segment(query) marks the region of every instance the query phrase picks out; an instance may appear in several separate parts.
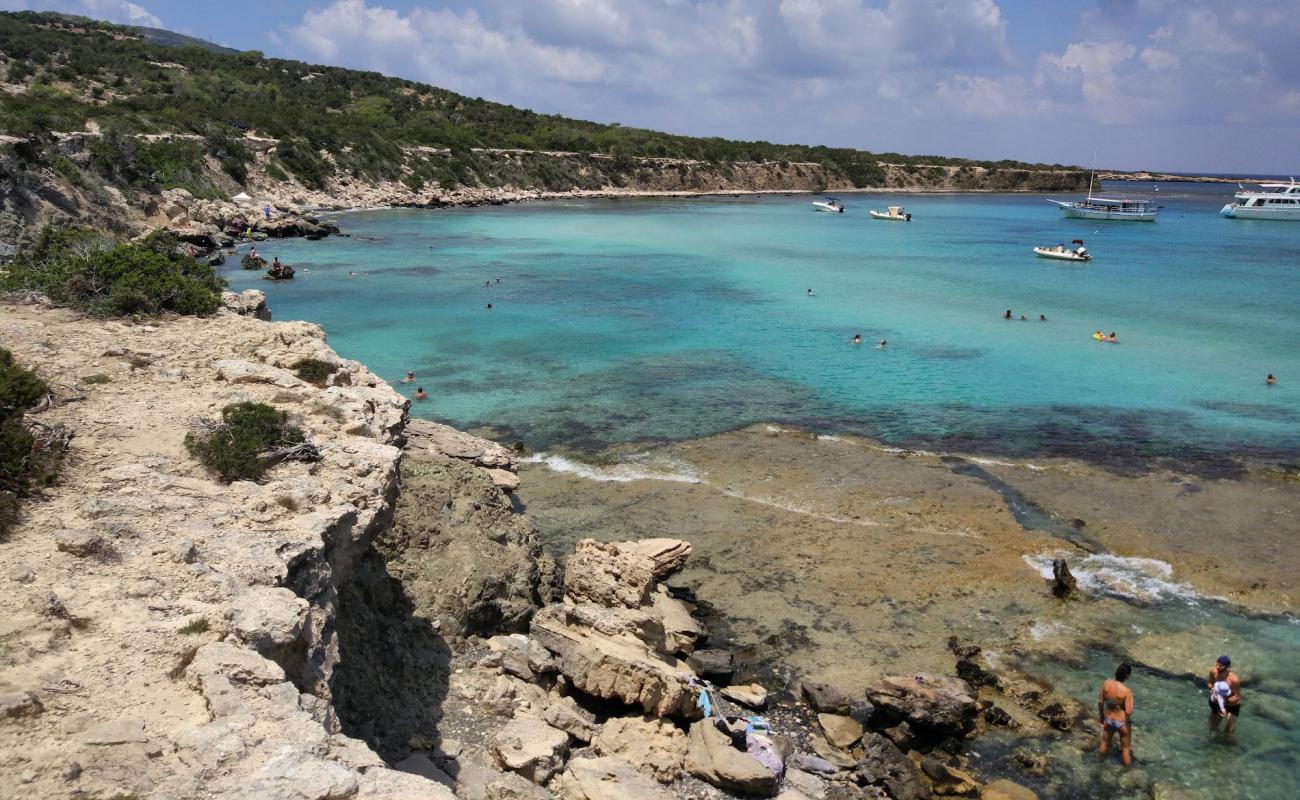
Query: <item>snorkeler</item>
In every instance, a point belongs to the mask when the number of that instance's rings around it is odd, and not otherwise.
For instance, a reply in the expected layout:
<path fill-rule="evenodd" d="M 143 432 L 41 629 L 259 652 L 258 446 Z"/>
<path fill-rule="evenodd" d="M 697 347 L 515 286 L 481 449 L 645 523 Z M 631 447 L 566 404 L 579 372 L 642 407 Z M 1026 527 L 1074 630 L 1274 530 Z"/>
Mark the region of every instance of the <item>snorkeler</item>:
<path fill-rule="evenodd" d="M 1099 692 L 1098 703 L 1099 719 L 1103 728 L 1102 740 L 1099 751 L 1100 758 L 1103 762 L 1108 754 L 1112 738 L 1117 732 L 1120 736 L 1122 760 L 1125 766 L 1131 765 L 1131 719 L 1133 711 L 1133 693 L 1124 683 L 1131 674 L 1131 666 L 1127 663 L 1121 663 L 1115 672 L 1115 678 L 1104 681 Z"/>

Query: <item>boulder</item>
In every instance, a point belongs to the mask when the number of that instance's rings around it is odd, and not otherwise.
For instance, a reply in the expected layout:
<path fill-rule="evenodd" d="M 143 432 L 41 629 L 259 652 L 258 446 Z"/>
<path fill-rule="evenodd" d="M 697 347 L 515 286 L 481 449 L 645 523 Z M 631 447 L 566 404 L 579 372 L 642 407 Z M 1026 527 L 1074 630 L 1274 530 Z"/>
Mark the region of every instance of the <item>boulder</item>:
<path fill-rule="evenodd" d="M 652 538 L 642 540 L 621 542 L 617 543 L 618 548 L 625 553 L 647 557 L 652 561 L 652 575 L 654 580 L 661 581 L 681 570 L 692 553 L 692 547 L 689 542 L 668 538 Z"/>
<path fill-rule="evenodd" d="M 723 687 L 720 691 L 721 696 L 742 706 L 753 709 L 763 709 L 767 705 L 768 694 L 765 688 L 756 684 Z"/>
<path fill-rule="evenodd" d="M 711 719 L 695 721 L 689 730 L 686 769 L 694 776 L 724 790 L 744 795 L 771 797 L 778 793 L 780 782 L 778 776 L 751 756 L 734 748 L 729 737 L 717 729 Z"/>
<path fill-rule="evenodd" d="M 0 690 L 0 718 L 32 717 L 41 714 L 44 710 L 42 704 L 34 692 L 22 690 Z"/>
<path fill-rule="evenodd" d="M 831 745 L 837 748 L 846 750 L 862 738 L 864 730 L 863 725 L 849 716 L 825 713 L 819 713 L 817 719 L 826 739 Z"/>
<path fill-rule="evenodd" d="M 980 784 L 973 776 L 964 771 L 948 765 L 930 756 L 913 752 L 909 755 L 931 782 L 934 793 L 947 797 L 973 797 L 979 794 Z"/>
<path fill-rule="evenodd" d="M 495 468 L 489 468 L 484 470 L 488 476 L 496 487 L 507 493 L 513 492 L 519 488 L 521 484 L 521 478 L 515 473 L 505 469 Z"/>
<path fill-rule="evenodd" d="M 238 315 L 251 317 L 265 321 L 271 321 L 271 313 L 267 305 L 264 293 L 258 290 L 250 289 L 239 293 L 226 291 L 222 292 L 221 301 L 224 308 Z"/>
<path fill-rule="evenodd" d="M 691 610 L 685 603 L 670 596 L 665 587 L 656 586 L 651 595 L 650 608 L 646 611 L 660 620 L 664 632 L 662 641 L 659 648 L 661 652 L 679 655 L 690 655 L 696 644 L 704 635 L 704 630 L 691 614 Z"/>
<path fill-rule="evenodd" d="M 816 775 L 831 776 L 839 772 L 841 768 L 821 757 L 801 753 L 794 755 L 788 760 L 787 764 L 790 771 L 798 770 Z"/>
<path fill-rule="evenodd" d="M 568 753 L 568 734 L 551 726 L 539 719 L 515 719 L 508 723 L 491 738 L 490 751 L 499 765 L 528 779 L 537 784 L 545 784 L 562 768 Z"/>
<path fill-rule="evenodd" d="M 801 683 L 801 692 L 805 700 L 815 711 L 834 714 L 848 715 L 854 701 L 853 696 L 841 689 L 825 683 L 805 681 Z"/>
<path fill-rule="evenodd" d="M 857 761 L 850 754 L 831 745 L 823 737 L 814 735 L 809 738 L 810 745 L 818 757 L 840 769 L 850 769 L 856 767 Z"/>
<path fill-rule="evenodd" d="M 418 752 L 393 765 L 396 770 L 418 776 L 437 783 L 449 789 L 454 789 L 455 781 L 438 767 L 434 763 L 427 755 Z"/>
<path fill-rule="evenodd" d="M 1006 779 L 997 779 L 985 785 L 982 789 L 980 795 L 981 800 L 1038 800 L 1037 794 L 1029 789 Z"/>
<path fill-rule="evenodd" d="M 591 742 L 597 754 L 604 756 L 616 756 L 663 783 L 670 783 L 680 775 L 687 751 L 687 738 L 674 724 L 652 717 L 622 717 L 608 720 Z"/>
<path fill-rule="evenodd" d="M 233 627 L 237 636 L 265 655 L 271 655 L 296 641 L 300 634 L 309 608 L 309 603 L 287 588 L 256 586 L 241 594 L 233 620 Z"/>
<path fill-rule="evenodd" d="M 531 626 L 531 637 L 552 655 L 556 667 L 576 689 L 590 695 L 638 707 L 654 716 L 672 716 L 688 720 L 700 718 L 696 691 L 688 682 L 689 668 L 675 658 L 658 653 L 637 632 L 650 639 L 654 633 L 636 629 L 634 622 L 603 609 L 584 606 L 551 605 L 534 615 Z"/>
<path fill-rule="evenodd" d="M 549 703 L 543 712 L 542 719 L 554 727 L 564 731 L 577 740 L 589 744 L 600 729 L 600 725 L 597 723 L 595 715 L 577 705 L 573 698 L 565 696 Z"/>
<path fill-rule="evenodd" d="M 928 781 L 913 761 L 898 749 L 886 738 L 876 732 L 867 732 L 863 738 L 863 753 L 855 769 L 855 774 L 859 782 L 865 785 L 874 785 L 883 788 L 893 800 L 928 800 L 932 794 Z"/>
<path fill-rule="evenodd" d="M 112 559 L 115 555 L 115 550 L 103 535 L 93 531 L 77 529 L 65 529 L 58 532 L 55 538 L 57 550 L 82 558 L 93 557 L 102 560 Z"/>
<path fill-rule="evenodd" d="M 517 467 L 517 459 L 514 453 L 503 445 L 427 420 L 411 419 L 404 430 L 407 440 L 406 448 L 410 453 L 432 452 L 472 463 L 482 468 L 514 471 Z"/>
<path fill-rule="evenodd" d="M 216 362 L 218 378 L 235 384 L 250 383 L 270 384 L 280 388 L 293 388 L 303 385 L 302 381 L 289 371 L 265 364 L 231 359 Z"/>
<path fill-rule="evenodd" d="M 687 663 L 698 675 L 716 681 L 728 681 L 735 672 L 734 657 L 733 652 L 717 649 L 697 650 L 688 656 Z"/>
<path fill-rule="evenodd" d="M 887 724 L 906 720 L 917 734 L 940 736 L 962 736 L 973 727 L 976 707 L 968 685 L 960 679 L 943 676 L 916 675 L 912 676 L 886 676 L 868 690 L 867 694 L 882 722 Z"/>
<path fill-rule="evenodd" d="M 99 724 L 89 729 L 83 735 L 81 740 L 88 744 L 99 745 L 115 745 L 133 743 L 144 743 L 148 741 L 148 737 L 145 732 L 145 724 L 143 720 L 134 718 L 121 718 Z"/>
<path fill-rule="evenodd" d="M 455 796 L 457 800 L 548 800 L 553 797 L 548 791 L 513 772 L 501 772 L 486 753 L 479 751 L 457 760 Z"/>
<path fill-rule="evenodd" d="M 622 550 L 615 544 L 586 539 L 578 542 L 565 567 L 564 593 L 567 599 L 574 603 L 589 603 L 609 608 L 617 607 L 638 608 L 650 599 L 650 592 L 654 579 L 653 573 L 654 563 L 650 557 Z"/>
<path fill-rule="evenodd" d="M 1054 596 L 1060 598 L 1069 597 L 1077 591 L 1077 582 L 1070 571 L 1065 558 L 1055 558 L 1052 564 L 1053 577 L 1051 581 L 1051 591 Z"/>
<path fill-rule="evenodd" d="M 560 797 L 566 800 L 670 800 L 675 796 L 638 771 L 628 762 L 616 758 L 602 757 L 598 758 L 578 758 L 571 761 L 558 782 Z"/>

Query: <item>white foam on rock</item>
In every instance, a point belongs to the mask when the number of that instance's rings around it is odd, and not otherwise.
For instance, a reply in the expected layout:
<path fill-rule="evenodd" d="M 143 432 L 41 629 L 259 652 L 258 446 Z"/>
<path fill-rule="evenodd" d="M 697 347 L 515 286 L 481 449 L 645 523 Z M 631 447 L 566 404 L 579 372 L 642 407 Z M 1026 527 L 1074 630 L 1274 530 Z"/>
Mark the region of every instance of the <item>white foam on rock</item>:
<path fill-rule="evenodd" d="M 606 466 L 595 466 L 560 455 L 540 452 L 520 459 L 521 463 L 541 464 L 555 472 L 566 473 L 597 482 L 630 482 L 640 480 L 653 480 L 694 484 L 702 483 L 702 479 L 691 466 L 681 462 L 650 458 L 642 454 L 630 456 L 622 462 Z"/>
<path fill-rule="evenodd" d="M 1173 580 L 1173 566 L 1162 560 L 1102 553 L 1086 556 L 1076 561 L 1070 560 L 1069 567 L 1080 588 L 1092 594 L 1107 595 L 1129 599 L 1144 603 L 1158 603 L 1177 601 L 1193 604 L 1209 598 L 1197 592 L 1191 585 Z M 1023 560 L 1047 581 L 1053 578 L 1052 561 L 1063 554 L 1023 555 Z"/>

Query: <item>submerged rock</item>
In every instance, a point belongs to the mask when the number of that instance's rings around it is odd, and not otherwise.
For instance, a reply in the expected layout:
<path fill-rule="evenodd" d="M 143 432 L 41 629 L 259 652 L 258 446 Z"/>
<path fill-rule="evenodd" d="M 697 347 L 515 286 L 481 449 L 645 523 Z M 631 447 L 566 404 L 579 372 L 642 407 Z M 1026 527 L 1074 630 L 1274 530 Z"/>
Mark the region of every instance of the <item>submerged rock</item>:
<path fill-rule="evenodd" d="M 973 727 L 976 707 L 968 685 L 962 680 L 944 676 L 913 675 L 915 676 L 886 676 L 867 691 L 868 698 L 876 708 L 877 716 L 885 723 L 907 721 L 917 733 L 938 736 L 962 736 Z"/>
<path fill-rule="evenodd" d="M 1071 597 L 1077 590 L 1077 582 L 1070 571 L 1065 558 L 1055 558 L 1052 563 L 1053 577 L 1051 583 L 1051 590 L 1053 595 L 1059 598 Z"/>

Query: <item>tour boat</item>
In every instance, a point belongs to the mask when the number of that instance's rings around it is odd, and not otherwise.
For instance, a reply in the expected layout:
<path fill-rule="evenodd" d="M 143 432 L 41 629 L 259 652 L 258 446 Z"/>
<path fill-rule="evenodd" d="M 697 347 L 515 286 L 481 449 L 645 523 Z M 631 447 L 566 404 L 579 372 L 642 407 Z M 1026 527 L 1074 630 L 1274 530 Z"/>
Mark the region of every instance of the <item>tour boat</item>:
<path fill-rule="evenodd" d="M 1075 262 L 1083 262 L 1090 261 L 1092 256 L 1084 246 L 1083 240 L 1075 239 L 1072 243 L 1078 246 L 1072 249 L 1062 244 L 1051 246 L 1042 246 L 1034 247 L 1033 251 L 1038 257 Z"/>
<path fill-rule="evenodd" d="M 812 204 L 817 211 L 825 211 L 835 213 L 844 213 L 845 207 L 837 198 L 827 197 L 820 201 L 813 201 Z"/>
<path fill-rule="evenodd" d="M 1238 219 L 1283 220 L 1300 220 L 1300 186 L 1292 177 L 1289 183 L 1262 183 L 1258 191 L 1246 190 L 1239 184 L 1240 191 L 1234 194 L 1235 202 L 1226 204 L 1220 212 L 1221 217 Z"/>
<path fill-rule="evenodd" d="M 881 212 L 874 210 L 869 211 L 870 216 L 874 219 L 896 221 L 910 221 L 913 216 L 909 213 L 905 213 L 902 206 L 889 206 L 886 212 Z"/>
<path fill-rule="evenodd" d="M 1060 208 L 1065 217 L 1095 220 L 1128 221 L 1155 221 L 1159 207 L 1154 201 L 1147 199 L 1113 198 L 1093 197 L 1093 191 L 1095 172 L 1095 155 L 1089 183 L 1088 195 L 1084 200 L 1070 201 L 1048 200 Z"/>

